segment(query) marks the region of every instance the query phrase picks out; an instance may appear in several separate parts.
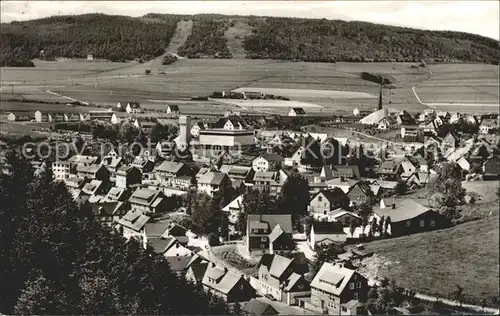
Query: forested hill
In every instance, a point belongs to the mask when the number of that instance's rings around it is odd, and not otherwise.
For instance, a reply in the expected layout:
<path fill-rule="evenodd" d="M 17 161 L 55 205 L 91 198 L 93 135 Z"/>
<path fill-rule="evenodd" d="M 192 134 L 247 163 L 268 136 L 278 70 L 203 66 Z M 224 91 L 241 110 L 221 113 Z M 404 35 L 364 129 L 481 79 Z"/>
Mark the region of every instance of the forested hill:
<path fill-rule="evenodd" d="M 261 58 L 284 59 L 311 61 L 364 61 L 368 60 L 381 61 L 416 61 L 424 59 L 435 59 L 442 61 L 498 62 L 500 50 L 498 41 L 482 36 L 459 32 L 437 31 L 428 31 L 355 21 L 347 22 L 338 20 L 283 18 L 255 19 L 253 34 L 245 38 L 244 47 L 249 58 Z"/>
<path fill-rule="evenodd" d="M 235 21 L 239 20 L 252 29 L 252 33 L 245 37 L 243 43 L 248 58 L 264 58 L 306 61 L 409 61 L 432 60 L 448 62 L 473 62 L 498 63 L 500 54 L 499 43 L 494 39 L 466 33 L 445 31 L 429 31 L 361 22 L 347 22 L 338 20 L 210 15 L 185 15 L 149 14 L 140 18 L 94 14 L 76 16 L 61 16 L 1 25 L 0 46 L 0 66 L 32 66 L 31 59 L 38 57 L 41 49 L 50 57 L 84 57 L 91 53 L 97 58 L 119 61 L 141 58 L 145 60 L 160 55 L 168 44 L 180 19 L 191 19 L 194 23 L 191 35 L 178 52 L 189 58 L 231 58 L 224 33 L 235 26 Z"/>
<path fill-rule="evenodd" d="M 168 19 L 164 19 L 160 21 L 122 16 L 112 16 L 100 14 L 85 14 L 87 15 L 53 17 L 35 20 L 2 24 L 0 38 L 0 66 L 30 66 L 30 60 L 40 56 L 40 51 L 43 49 L 47 58 L 55 57 L 81 58 L 91 54 L 96 58 L 103 58 L 115 61 L 122 61 L 140 58 L 147 60 L 162 54 L 168 44 L 175 30 L 178 19 L 174 14 Z"/>

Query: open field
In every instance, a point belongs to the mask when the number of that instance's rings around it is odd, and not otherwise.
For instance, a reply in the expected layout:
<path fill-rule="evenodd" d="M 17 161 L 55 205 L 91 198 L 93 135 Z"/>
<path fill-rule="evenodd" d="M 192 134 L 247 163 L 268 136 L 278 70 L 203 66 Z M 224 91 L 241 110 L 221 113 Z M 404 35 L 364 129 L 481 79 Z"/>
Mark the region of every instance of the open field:
<path fill-rule="evenodd" d="M 371 98 L 376 97 L 370 94 L 362 92 L 343 91 L 327 90 L 300 89 L 297 88 L 291 89 L 267 88 L 249 87 L 244 87 L 233 90 L 233 91 L 244 92 L 248 92 L 252 91 L 264 93 L 269 94 L 273 94 L 279 96 L 285 96 L 290 98 L 301 97 L 340 98 L 338 99 L 349 98 Z"/>
<path fill-rule="evenodd" d="M 2 68 L 2 93 L 7 93 L 11 87 L 7 83 L 18 82 L 14 86 L 14 93 L 31 99 L 59 101 L 59 97 L 48 94 L 44 90 L 51 90 L 79 100 L 100 104 L 114 104 L 121 100 L 135 100 L 145 104 L 146 108 L 157 109 L 161 104 L 147 104 L 149 100 L 185 100 L 195 96 L 209 95 L 215 91 L 225 91 L 237 89 L 270 91 L 288 94 L 292 100 L 318 105 L 314 110 L 311 106 L 308 114 L 350 114 L 355 107 L 364 110 L 377 108 L 378 84 L 361 79 L 360 72 L 367 72 L 389 76 L 396 80 L 393 88 L 384 90 L 384 105 L 413 112 L 428 108 L 419 102 L 410 88 L 419 85 L 416 89 L 424 102 L 452 101 L 454 96 L 458 102 L 465 100 L 473 102 L 485 100 L 491 104 L 495 103 L 494 75 L 498 73 L 498 67 L 487 65 L 431 65 L 432 75 L 428 84 L 429 71 L 410 63 L 313 63 L 272 60 L 228 59 L 183 59 L 167 66 L 161 66 L 161 57 L 141 64 L 137 63 L 88 62 L 84 60 L 69 60 L 53 62 L 36 61 L 36 68 Z M 473 86 L 461 87 L 434 87 L 434 82 L 450 81 L 452 86 L 458 79 L 470 85 L 470 80 L 480 81 Z M 212 112 L 228 110 L 225 105 L 204 103 L 199 105 Z M 283 114 L 283 109 L 266 107 L 266 111 Z M 197 104 L 190 104 L 185 110 L 195 111 Z M 144 69 L 151 69 L 152 75 L 144 75 Z M 475 78 L 470 78 L 469 72 L 475 72 Z M 493 111 L 489 106 L 485 106 L 487 112 Z M 183 34 L 187 32 L 187 23 Z"/>
<path fill-rule="evenodd" d="M 68 106 L 64 104 L 37 103 L 28 103 L 17 101 L 1 101 L 1 112 L 6 113 L 13 111 L 29 111 L 34 112 L 38 110 L 43 112 L 60 113 L 86 113 L 91 110 L 102 110 L 102 109 L 94 107 L 72 106 Z"/>
<path fill-rule="evenodd" d="M 473 64 L 437 64 L 427 66 L 432 74 L 428 80 L 424 82 L 416 89 L 421 100 L 425 103 L 437 103 L 442 107 L 441 103 L 450 103 L 479 104 L 490 104 L 498 106 L 500 91 L 499 66 L 495 65 Z"/>
<path fill-rule="evenodd" d="M 499 274 L 499 250 L 498 246 L 499 230 L 498 216 L 492 218 L 465 223 L 448 229 L 424 233 L 403 237 L 376 241 L 365 244 L 366 251 L 375 251 L 376 256 L 365 260 L 364 264 L 377 269 L 379 274 L 395 280 L 399 284 L 425 294 L 447 297 L 455 284 L 463 286 L 466 297 L 478 300 L 485 298 L 489 300 L 494 296 L 498 296 L 499 288 L 498 280 Z"/>

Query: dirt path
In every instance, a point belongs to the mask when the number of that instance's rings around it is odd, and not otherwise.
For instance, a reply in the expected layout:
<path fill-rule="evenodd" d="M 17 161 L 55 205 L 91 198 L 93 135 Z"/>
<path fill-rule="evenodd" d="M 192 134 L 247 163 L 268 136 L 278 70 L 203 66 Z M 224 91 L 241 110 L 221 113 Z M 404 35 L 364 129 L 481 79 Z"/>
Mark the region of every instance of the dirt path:
<path fill-rule="evenodd" d="M 231 23 L 235 23 L 227 29 L 224 36 L 227 40 L 227 46 L 233 57 L 233 58 L 237 59 L 246 58 L 246 53 L 243 47 L 243 43 L 245 35 L 250 35 L 252 32 L 252 27 L 245 21 L 241 19 L 237 19 L 235 20 L 231 20 Z"/>
<path fill-rule="evenodd" d="M 479 312 L 484 312 L 498 315 L 499 313 L 499 309 L 488 307 L 484 307 L 484 308 L 480 306 L 468 304 L 462 304 L 461 306 L 467 308 L 472 309 Z M 433 302 L 439 299 L 435 297 L 423 294 L 418 293 L 414 296 L 422 300 L 429 301 Z M 451 300 L 438 298 L 440 299 L 444 304 L 452 306 L 460 306 L 459 302 Z"/>
<path fill-rule="evenodd" d="M 173 36 L 168 47 L 167 46 L 166 52 L 177 54 L 179 48 L 184 44 L 191 33 L 192 31 L 193 21 L 191 20 L 187 20 L 189 21 L 181 21 L 177 23 L 177 26 Z"/>

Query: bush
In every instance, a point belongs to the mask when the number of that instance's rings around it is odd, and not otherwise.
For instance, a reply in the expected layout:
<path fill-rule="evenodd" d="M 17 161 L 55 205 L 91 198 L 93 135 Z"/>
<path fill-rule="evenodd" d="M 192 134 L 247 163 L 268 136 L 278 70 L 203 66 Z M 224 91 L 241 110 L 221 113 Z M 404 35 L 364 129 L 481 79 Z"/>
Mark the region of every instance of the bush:
<path fill-rule="evenodd" d="M 151 70 L 150 69 L 146 69 L 145 72 L 146 75 L 150 75 L 151 74 Z"/>
<path fill-rule="evenodd" d="M 215 234 L 212 233 L 208 235 L 208 242 L 211 247 L 220 245 L 220 241 L 218 236 Z"/>

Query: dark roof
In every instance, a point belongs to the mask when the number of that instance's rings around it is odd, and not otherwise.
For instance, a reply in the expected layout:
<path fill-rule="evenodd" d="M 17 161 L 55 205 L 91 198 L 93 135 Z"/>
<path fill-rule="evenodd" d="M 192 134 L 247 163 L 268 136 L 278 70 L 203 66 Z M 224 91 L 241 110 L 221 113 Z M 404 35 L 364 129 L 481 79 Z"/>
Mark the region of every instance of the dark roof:
<path fill-rule="evenodd" d="M 295 108 L 291 108 L 295 111 L 296 114 L 305 114 L 305 112 L 303 108 L 297 107 L 293 107 Z"/>
<path fill-rule="evenodd" d="M 203 278 L 208 266 L 208 263 L 198 263 L 200 264 L 195 264 L 190 266 L 191 271 L 192 270 L 194 278 L 195 278 L 196 282 L 200 282 L 204 279 Z"/>
<path fill-rule="evenodd" d="M 392 223 L 408 220 L 419 216 L 429 211 L 433 212 L 431 209 L 414 201 L 410 199 L 406 199 L 395 202 L 396 206 L 394 209 L 390 206 L 382 209 L 378 208 L 374 209 L 374 213 L 380 216 L 384 216 L 385 218 L 390 217 Z"/>
<path fill-rule="evenodd" d="M 265 155 L 261 155 L 261 157 L 268 161 L 275 162 L 280 162 L 284 161 L 284 158 L 282 156 L 275 154 L 263 154 Z"/>
<path fill-rule="evenodd" d="M 261 315 L 277 315 L 278 313 L 271 305 L 260 301 L 254 298 L 247 302 L 243 308 L 244 311 L 252 315 L 260 316 Z"/>
<path fill-rule="evenodd" d="M 170 246 L 170 245 L 176 241 L 176 239 L 172 237 L 168 237 L 166 238 L 152 238 L 148 239 L 148 244 L 150 244 L 153 248 L 155 253 L 163 254 Z"/>
<path fill-rule="evenodd" d="M 343 190 L 337 187 L 332 188 L 334 189 L 321 191 L 315 195 L 322 194 L 323 194 L 327 200 L 331 203 L 333 203 L 346 196 L 346 195 Z"/>
<path fill-rule="evenodd" d="M 291 214 L 248 214 L 247 221 L 248 224 L 255 222 L 264 222 L 269 224 L 271 231 L 278 225 L 282 228 L 285 233 L 293 234 L 292 219 Z"/>
<path fill-rule="evenodd" d="M 171 111 L 179 111 L 179 106 L 175 104 L 169 104 L 168 107 L 169 107 Z"/>
<path fill-rule="evenodd" d="M 166 257 L 166 259 L 170 266 L 170 269 L 175 272 L 176 271 L 183 271 L 192 258 L 192 256 L 178 256 L 174 257 Z"/>
<path fill-rule="evenodd" d="M 315 222 L 311 225 L 315 228 L 314 229 L 315 234 L 333 234 L 331 233 L 343 234 L 344 232 L 342 223 L 334 222 Z"/>

